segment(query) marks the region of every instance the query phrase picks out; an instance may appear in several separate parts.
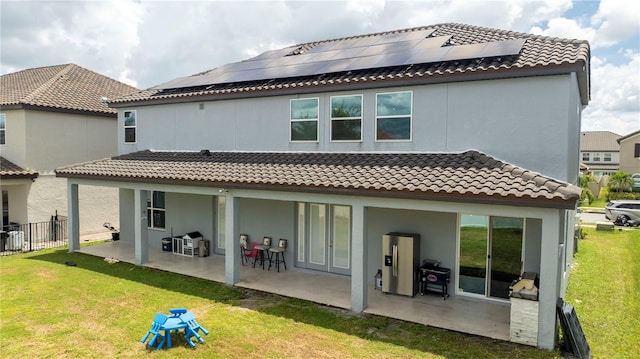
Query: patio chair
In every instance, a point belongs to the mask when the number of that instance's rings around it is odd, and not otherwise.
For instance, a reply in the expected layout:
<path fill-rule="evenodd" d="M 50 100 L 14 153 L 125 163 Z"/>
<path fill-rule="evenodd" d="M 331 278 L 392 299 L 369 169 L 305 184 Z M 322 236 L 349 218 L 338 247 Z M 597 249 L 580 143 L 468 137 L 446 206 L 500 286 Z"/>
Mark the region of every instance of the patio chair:
<path fill-rule="evenodd" d="M 166 322 L 169 316 L 158 312 L 155 316 L 151 327 L 145 335 L 141 340 L 144 344 L 151 335 L 151 339 L 147 345 L 150 347 L 154 346 L 157 339 L 160 338 L 160 342 L 157 347 L 158 350 L 160 350 L 164 344 L 166 339 L 164 335 L 160 334 L 160 330 L 162 330 L 163 326 Z"/>
<path fill-rule="evenodd" d="M 275 264 L 279 273 L 279 266 L 281 261 L 284 264 L 285 270 L 287 269 L 285 260 L 284 253 L 286 249 L 287 243 L 287 239 L 279 239 L 278 246 L 273 248 L 269 248 L 269 266 L 268 270 L 270 270 L 273 260 L 272 256 L 276 255 L 275 256 Z M 281 256 L 281 260 L 280 259 Z"/>
<path fill-rule="evenodd" d="M 195 337 L 200 343 L 204 343 L 204 341 L 198 332 L 202 332 L 204 335 L 208 335 L 209 332 L 205 329 L 197 322 L 193 313 L 192 312 L 188 312 L 181 315 L 180 318 L 183 322 L 187 324 L 187 328 L 185 328 L 185 338 L 187 342 L 191 347 L 195 347 L 195 345 L 190 338 Z"/>
<path fill-rule="evenodd" d="M 240 253 L 242 264 L 243 266 L 247 264 L 251 259 L 255 260 L 258 256 L 258 250 L 254 247 L 260 244 L 258 243 L 252 243 L 252 247 L 249 249 L 248 236 L 241 233 L 240 238 Z"/>

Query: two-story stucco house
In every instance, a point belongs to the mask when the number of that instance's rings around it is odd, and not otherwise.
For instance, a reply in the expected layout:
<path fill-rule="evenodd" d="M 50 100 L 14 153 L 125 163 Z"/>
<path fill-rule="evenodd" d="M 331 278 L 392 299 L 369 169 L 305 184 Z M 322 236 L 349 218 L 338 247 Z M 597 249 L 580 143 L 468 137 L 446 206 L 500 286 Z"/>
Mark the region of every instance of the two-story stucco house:
<path fill-rule="evenodd" d="M 360 312 L 373 313 L 518 342 L 510 295 L 508 286 L 524 272 L 537 274 L 539 294 L 530 311 L 528 344 L 549 349 L 554 347 L 556 332 L 556 300 L 564 295 L 574 248 L 575 207 L 580 195 L 578 180 L 581 112 L 589 101 L 589 44 L 585 41 L 547 37 L 460 24 L 443 24 L 306 43 L 266 52 L 253 58 L 171 81 L 109 102 L 118 112 L 118 156 L 57 169 L 57 175 L 67 179 L 70 204 L 70 251 L 80 250 L 78 238 L 79 212 L 77 200 L 79 188 L 90 184 L 120 189 L 121 241 L 104 244 L 120 256 L 126 256 L 128 247 L 135 264 L 161 267 L 164 238 L 196 231 L 211 242 L 212 256 L 182 260 L 170 270 L 186 268 L 226 283 L 302 298 L 324 297 L 326 303 Z M 448 297 L 384 294 L 374 289 L 376 272 L 393 264 L 383 249 L 383 235 L 394 232 L 419 235 L 419 261 L 435 260 L 449 270 Z M 265 236 L 289 241 L 284 255 L 287 268 L 279 273 L 241 265 L 239 242 L 240 233 L 258 242 Z M 347 282 L 346 292 L 338 289 L 337 282 Z"/>
<path fill-rule="evenodd" d="M 2 194 L 2 227 L 12 223 L 22 224 L 48 221 L 54 214 L 67 215 L 67 187 L 64 179 L 56 178 L 54 171 L 56 167 L 117 155 L 117 110 L 108 107 L 103 98 L 115 98 L 138 91 L 133 87 L 73 64 L 65 64 L 24 70 L 0 76 L 0 154 L 3 166 L 0 187 Z M 102 226 L 105 221 L 118 222 L 118 195 L 116 190 L 105 188 L 85 187 L 81 194 L 83 211 L 81 233 L 105 231 Z"/>
<path fill-rule="evenodd" d="M 633 175 L 634 174 L 640 174 L 640 130 L 639 130 L 621 137 L 616 140 L 619 145 L 620 155 L 620 162 L 619 167 L 620 171 Z"/>
<path fill-rule="evenodd" d="M 590 172 L 597 177 L 614 175 L 619 170 L 621 154 L 620 153 L 620 147 L 617 141 L 622 137 L 610 131 L 586 131 L 581 132 L 580 153 L 582 163 L 587 166 Z"/>

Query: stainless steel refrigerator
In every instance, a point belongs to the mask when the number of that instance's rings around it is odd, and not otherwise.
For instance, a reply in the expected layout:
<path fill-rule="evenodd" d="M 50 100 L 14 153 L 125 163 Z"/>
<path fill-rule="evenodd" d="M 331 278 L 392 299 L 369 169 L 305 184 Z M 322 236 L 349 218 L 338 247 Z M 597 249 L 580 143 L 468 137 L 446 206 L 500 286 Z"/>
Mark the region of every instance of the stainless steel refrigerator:
<path fill-rule="evenodd" d="M 383 246 L 382 253 L 383 259 L 382 268 L 382 291 L 386 293 L 390 293 L 402 295 L 413 296 L 418 292 L 418 271 L 420 263 L 420 235 L 416 234 L 396 233 L 386 233 L 383 237 Z"/>

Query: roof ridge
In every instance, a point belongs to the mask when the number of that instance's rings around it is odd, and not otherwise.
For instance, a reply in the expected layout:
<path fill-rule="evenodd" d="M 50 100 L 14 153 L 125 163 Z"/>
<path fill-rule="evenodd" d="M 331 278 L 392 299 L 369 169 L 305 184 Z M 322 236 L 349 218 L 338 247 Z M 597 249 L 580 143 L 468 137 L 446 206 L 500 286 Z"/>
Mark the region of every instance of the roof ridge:
<path fill-rule="evenodd" d="M 27 104 L 45 91 L 49 88 L 63 76 L 68 73 L 74 65 L 70 63 L 60 66 L 64 66 L 57 74 L 50 79 L 45 82 L 33 91 L 27 95 L 22 99 L 22 102 Z"/>

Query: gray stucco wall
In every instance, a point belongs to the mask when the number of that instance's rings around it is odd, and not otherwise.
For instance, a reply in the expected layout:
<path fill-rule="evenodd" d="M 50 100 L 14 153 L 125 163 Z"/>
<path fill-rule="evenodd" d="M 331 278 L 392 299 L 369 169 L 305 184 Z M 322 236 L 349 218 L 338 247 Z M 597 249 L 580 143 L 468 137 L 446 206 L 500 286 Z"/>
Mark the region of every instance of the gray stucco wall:
<path fill-rule="evenodd" d="M 272 238 L 272 246 L 277 246 L 280 238 L 287 239 L 288 241 L 285 257 L 286 262 L 292 265 L 293 261 L 293 253 L 295 253 L 294 222 L 295 218 L 293 202 L 252 199 L 240 199 L 240 232 L 249 235 L 250 242 L 261 242 L 263 237 L 267 236 Z"/>
<path fill-rule="evenodd" d="M 440 266 L 452 269 L 450 286 L 454 284 L 456 257 L 457 214 L 423 211 L 386 209 L 382 208 L 368 208 L 368 230 L 367 234 L 369 258 L 368 277 L 371 285 L 375 274 L 382 266 L 382 236 L 387 233 L 394 232 L 415 233 L 421 235 L 420 251 L 420 260 L 431 259 L 441 261 Z M 450 290 L 450 295 L 454 295 L 455 290 Z"/>
<path fill-rule="evenodd" d="M 565 181 L 574 181 L 577 175 L 580 111 L 575 77 L 568 75 L 453 83 L 359 91 L 320 93 L 301 96 L 284 96 L 218 101 L 146 106 L 119 109 L 118 150 L 121 154 L 145 149 L 168 150 L 196 150 L 301 151 L 425 151 L 429 152 L 479 150 L 505 161 Z M 376 92 L 413 91 L 412 142 L 375 142 L 375 116 Z M 330 95 L 363 94 L 363 142 L 330 142 Z M 289 112 L 291 99 L 319 97 L 319 140 L 315 143 L 289 143 Z M 123 144 L 123 114 L 125 110 L 137 110 L 137 143 Z"/>
<path fill-rule="evenodd" d="M 531 272 L 540 273 L 540 253 L 542 229 L 542 221 L 539 219 L 535 219 L 527 218 L 525 222 L 525 249 L 524 272 Z"/>

